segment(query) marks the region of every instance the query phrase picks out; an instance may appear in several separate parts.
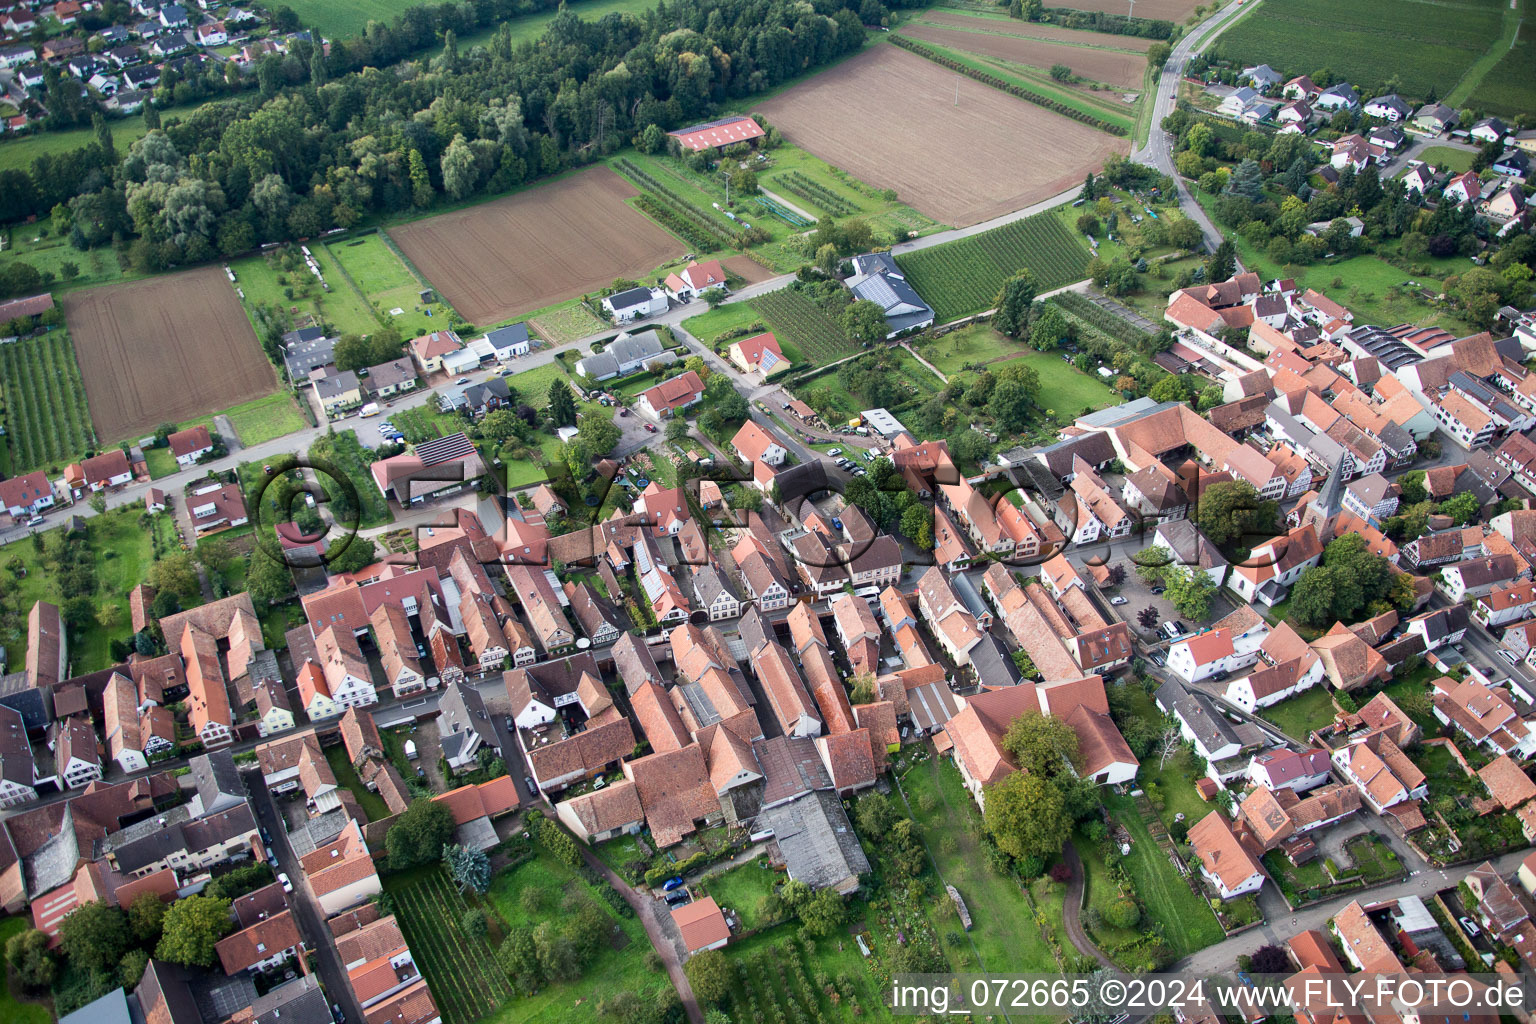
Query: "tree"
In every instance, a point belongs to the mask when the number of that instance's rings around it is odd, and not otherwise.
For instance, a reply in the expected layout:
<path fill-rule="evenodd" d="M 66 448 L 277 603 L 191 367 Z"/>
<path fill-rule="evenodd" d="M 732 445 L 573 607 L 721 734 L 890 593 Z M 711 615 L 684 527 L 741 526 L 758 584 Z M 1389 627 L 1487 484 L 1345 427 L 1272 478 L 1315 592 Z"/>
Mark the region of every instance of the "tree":
<path fill-rule="evenodd" d="M 1293 587 L 1290 595 L 1291 611 L 1302 624 L 1319 628 L 1332 620 L 1332 610 L 1335 598 L 1335 570 L 1322 566 L 1314 566 L 1303 572 Z"/>
<path fill-rule="evenodd" d="M 859 799 L 855 807 L 854 819 L 858 830 L 865 839 L 872 842 L 882 840 L 894 825 L 902 816 L 889 798 L 877 793 L 872 793 Z"/>
<path fill-rule="evenodd" d="M 1286 950 L 1278 945 L 1267 944 L 1256 949 L 1250 957 L 1250 970 L 1256 974 L 1289 974 L 1292 970 Z"/>
<path fill-rule="evenodd" d="M 377 546 L 373 539 L 359 535 L 354 535 L 346 539 L 345 546 L 331 558 L 331 551 L 327 552 L 328 557 L 327 568 L 330 573 L 344 573 L 355 572 L 378 561 Z"/>
<path fill-rule="evenodd" d="M 823 937 L 832 933 L 841 925 L 845 917 L 845 908 L 841 895 L 834 889 L 829 887 L 818 890 L 809 898 L 802 901 L 797 909 L 797 914 L 801 922 L 803 931 L 813 937 Z"/>
<path fill-rule="evenodd" d="M 187 600 L 199 592 L 199 582 L 193 558 L 189 552 L 178 551 L 169 553 L 151 565 L 146 575 L 148 583 L 158 591 L 169 592 Z"/>
<path fill-rule="evenodd" d="M 442 850 L 442 856 L 452 878 L 461 890 L 470 889 L 477 893 L 483 893 L 488 890 L 491 877 L 489 859 L 483 851 L 471 849 L 457 844 L 446 844 Z"/>
<path fill-rule="evenodd" d="M 695 995 L 703 1004 L 717 1004 L 723 1001 L 734 986 L 734 972 L 724 954 L 719 949 L 708 949 L 695 954 L 686 962 L 684 970 Z"/>
<path fill-rule="evenodd" d="M 295 584 L 289 567 L 258 544 L 249 555 L 245 582 L 246 590 L 253 600 L 269 606 L 282 601 L 294 593 Z"/>
<path fill-rule="evenodd" d="M 934 516 L 931 508 L 920 503 L 914 503 L 901 514 L 900 525 L 901 532 L 921 550 L 931 550 L 933 544 Z"/>
<path fill-rule="evenodd" d="M 819 247 L 816 252 L 815 261 L 817 268 L 828 277 L 834 277 L 837 273 L 839 262 L 839 255 L 836 246 L 830 242 Z"/>
<path fill-rule="evenodd" d="M 575 942 L 569 935 L 564 933 L 551 921 L 543 921 L 536 926 L 533 932 L 533 942 L 541 972 L 550 982 L 560 983 L 574 980 L 581 975 L 581 958 Z"/>
<path fill-rule="evenodd" d="M 214 962 L 216 943 L 234 927 L 229 915 L 230 903 L 228 899 L 194 895 L 178 900 L 172 904 L 164 917 L 162 937 L 156 949 L 156 957 L 187 966 L 208 967 Z"/>
<path fill-rule="evenodd" d="M 102 902 L 94 901 L 80 905 L 61 921 L 59 927 L 60 948 L 73 964 L 84 969 L 108 972 L 113 971 L 131 943 L 127 917 L 122 910 Z"/>
<path fill-rule="evenodd" d="M 511 928 L 497 952 L 497 958 L 516 990 L 525 995 L 535 992 L 542 982 L 542 975 L 531 929 L 521 926 Z"/>
<path fill-rule="evenodd" d="M 385 842 L 391 868 L 399 870 L 431 862 L 441 857 L 443 848 L 451 836 L 454 825 L 452 813 L 444 804 L 427 798 L 417 798 L 397 818 L 387 831 Z"/>
<path fill-rule="evenodd" d="M 1171 47 L 1169 43 L 1163 41 L 1153 42 L 1146 52 L 1149 65 L 1155 69 L 1161 69 L 1171 57 Z"/>
<path fill-rule="evenodd" d="M 1072 77 L 1072 71 L 1069 66 L 1062 64 L 1053 64 L 1049 70 L 1050 76 L 1055 80 L 1061 82 L 1066 81 Z"/>
<path fill-rule="evenodd" d="M 552 381 L 547 392 L 549 413 L 552 423 L 557 427 L 571 426 L 576 424 L 576 414 L 574 398 L 568 383 L 563 380 L 557 379 Z"/>
<path fill-rule="evenodd" d="M 1224 281 L 1232 277 L 1236 269 L 1236 260 L 1235 249 L 1230 239 L 1224 238 L 1217 249 L 1207 261 L 1204 266 L 1207 279 L 1213 283 Z"/>
<path fill-rule="evenodd" d="M 1210 603 L 1218 588 L 1207 572 L 1197 567 L 1186 567 L 1174 566 L 1167 569 L 1164 574 L 1166 596 L 1181 616 L 1202 621 L 1209 615 Z"/>
<path fill-rule="evenodd" d="M 144 892 L 134 897 L 126 909 L 128 925 L 134 942 L 146 946 L 150 946 L 157 942 L 163 930 L 163 921 L 168 906 L 156 892 Z"/>
<path fill-rule="evenodd" d="M 861 299 L 850 303 L 842 313 L 841 322 L 844 331 L 853 339 L 867 344 L 883 340 L 889 331 L 884 310 L 879 304 L 870 300 Z"/>
<path fill-rule="evenodd" d="M 1211 485 L 1202 492 L 1196 513 L 1196 523 L 1211 541 L 1219 545 L 1227 545 L 1243 539 L 1250 546 L 1273 535 L 1277 512 L 1276 503 L 1260 501 L 1256 490 L 1247 481 L 1223 481 Z"/>
<path fill-rule="evenodd" d="M 7 940 L 5 947 L 6 962 L 25 988 L 34 991 L 44 990 L 52 985 L 57 973 L 57 961 L 50 947 L 50 938 L 44 931 L 33 928 L 21 931 Z"/>
<path fill-rule="evenodd" d="M 653 154 L 661 150 L 666 142 L 666 133 L 658 124 L 650 123 L 635 138 L 635 145 L 643 154 Z"/>
<path fill-rule="evenodd" d="M 504 444 L 516 437 L 523 422 L 510 409 L 497 409 L 484 416 L 480 423 L 481 435 L 500 445 Z"/>
<path fill-rule="evenodd" d="M 1061 312 L 1052 304 L 1044 304 L 1044 309 L 1036 318 L 1030 329 L 1029 342 L 1032 348 L 1041 351 L 1050 351 L 1056 349 L 1062 341 L 1071 335 L 1070 326 Z"/>
<path fill-rule="evenodd" d="M 1017 338 L 1027 329 L 1031 305 L 1034 301 L 1037 290 L 1032 273 L 1026 268 L 1005 281 L 995 301 L 996 309 L 993 319 L 994 328 L 1007 336 Z"/>
<path fill-rule="evenodd" d="M 1160 736 L 1157 745 L 1157 752 L 1160 772 L 1167 764 L 1181 749 L 1182 737 L 1178 726 L 1169 725 Z"/>
<path fill-rule="evenodd" d="M 357 334 L 344 334 L 337 341 L 333 349 L 333 359 L 338 370 L 345 371 L 353 371 L 374 365 L 371 341 Z"/>
<path fill-rule="evenodd" d="M 1016 771 L 987 788 L 984 817 L 985 825 L 1000 849 L 1014 859 L 1045 858 L 1057 854 L 1071 833 L 1072 819 L 1067 813 L 1061 790 L 1050 779 L 1025 771 Z"/>
<path fill-rule="evenodd" d="M 120 961 L 118 969 L 118 979 L 125 988 L 135 988 L 142 979 L 150 957 L 149 950 L 142 948 L 135 948 L 129 950 Z"/>
<path fill-rule="evenodd" d="M 1140 610 L 1137 615 L 1138 624 L 1144 629 L 1151 629 L 1155 627 L 1160 617 L 1156 608 L 1149 606 Z"/>
<path fill-rule="evenodd" d="M 107 506 L 106 497 L 102 494 L 98 493 L 92 495 L 87 503 L 89 508 L 97 515 L 101 515 L 105 513 Z"/>
<path fill-rule="evenodd" d="M 461 200 L 473 193 L 478 184 L 478 173 L 475 155 L 462 134 L 457 134 L 444 152 L 441 161 L 444 189 L 453 200 Z"/>
<path fill-rule="evenodd" d="M 1250 203 L 1256 203 L 1264 198 L 1263 183 L 1263 174 L 1256 161 L 1250 158 L 1242 161 L 1233 172 L 1229 178 L 1224 194 L 1238 197 L 1246 200 Z M 1225 278 L 1214 278 L 1211 280 L 1219 280 Z"/>
<path fill-rule="evenodd" d="M 1022 714 L 1010 724 L 1001 741 L 1002 749 L 1012 757 L 1016 766 L 1023 771 L 1044 778 L 1053 778 L 1071 770 L 1071 765 L 1078 758 L 1078 737 L 1064 719 L 1035 712 Z"/>
<path fill-rule="evenodd" d="M 425 161 L 419 149 L 411 146 L 408 157 L 408 166 L 413 205 L 423 210 L 433 203 L 434 193 Z"/>
<path fill-rule="evenodd" d="M 987 407 L 988 411 L 996 420 L 1000 429 L 1008 433 L 1018 433 L 1026 424 L 1033 406 L 1033 393 L 1021 381 L 1014 379 L 1002 379 L 995 387 Z"/>

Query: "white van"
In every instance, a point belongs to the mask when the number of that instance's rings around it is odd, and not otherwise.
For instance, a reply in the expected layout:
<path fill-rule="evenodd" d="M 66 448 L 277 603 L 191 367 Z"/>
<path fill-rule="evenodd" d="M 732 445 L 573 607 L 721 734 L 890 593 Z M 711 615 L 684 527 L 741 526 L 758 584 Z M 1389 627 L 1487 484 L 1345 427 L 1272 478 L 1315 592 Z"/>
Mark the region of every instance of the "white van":
<path fill-rule="evenodd" d="M 360 417 L 364 418 L 379 415 L 381 411 L 380 406 L 375 401 L 362 406 L 359 412 Z"/>

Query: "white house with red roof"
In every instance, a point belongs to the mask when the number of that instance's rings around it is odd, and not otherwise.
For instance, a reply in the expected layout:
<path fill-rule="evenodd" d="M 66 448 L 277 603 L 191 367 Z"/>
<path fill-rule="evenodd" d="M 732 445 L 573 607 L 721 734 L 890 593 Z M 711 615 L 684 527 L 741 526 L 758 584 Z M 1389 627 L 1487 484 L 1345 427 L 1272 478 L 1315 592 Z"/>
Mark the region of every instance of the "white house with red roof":
<path fill-rule="evenodd" d="M 425 374 L 429 374 L 443 368 L 443 361 L 445 357 L 463 348 L 463 343 L 452 329 L 432 332 L 412 340 L 409 345 L 412 357 Z"/>
<path fill-rule="evenodd" d="M 38 470 L 27 474 L 0 481 L 0 508 L 13 517 L 31 516 L 53 505 L 54 499 L 51 486 L 44 471 Z"/>
<path fill-rule="evenodd" d="M 1169 647 L 1167 668 L 1188 683 L 1251 666 L 1258 660 L 1261 647 L 1269 634 L 1268 624 L 1250 608 L 1245 606 L 1213 627 L 1179 641 Z"/>
<path fill-rule="evenodd" d="M 1459 204 L 1477 201 L 1482 193 L 1481 184 L 1478 174 L 1470 170 L 1452 178 L 1445 188 L 1443 194 L 1445 198 Z"/>
<path fill-rule="evenodd" d="M 1330 756 L 1328 750 L 1312 749 L 1298 752 L 1282 749 L 1260 752 L 1249 764 L 1248 777 L 1254 784 L 1270 791 L 1288 789 L 1299 793 L 1323 784 L 1330 779 Z"/>
<path fill-rule="evenodd" d="M 167 436 L 167 444 L 179 466 L 189 467 L 195 464 L 199 458 L 213 450 L 213 441 L 207 426 L 198 425 L 190 428 L 172 433 Z"/>
<path fill-rule="evenodd" d="M 636 400 L 636 408 L 641 414 L 658 421 L 669 415 L 676 415 L 701 400 L 704 393 L 704 384 L 695 371 L 689 370 L 641 393 Z"/>
<path fill-rule="evenodd" d="M 678 302 L 690 302 L 708 289 L 717 288 L 724 291 L 726 287 L 726 275 L 720 260 L 712 260 L 702 263 L 694 261 L 682 270 L 669 274 L 662 283 L 669 297 Z"/>
<path fill-rule="evenodd" d="M 734 342 L 728 349 L 728 354 L 733 363 L 745 372 L 762 372 L 765 377 L 788 369 L 791 364 L 784 356 L 775 335 L 767 332 Z"/>
<path fill-rule="evenodd" d="M 788 454 L 787 450 L 780 444 L 763 428 L 749 418 L 742 426 L 733 438 L 731 444 L 733 450 L 743 461 L 749 464 L 761 462 L 771 466 L 782 465 Z"/>

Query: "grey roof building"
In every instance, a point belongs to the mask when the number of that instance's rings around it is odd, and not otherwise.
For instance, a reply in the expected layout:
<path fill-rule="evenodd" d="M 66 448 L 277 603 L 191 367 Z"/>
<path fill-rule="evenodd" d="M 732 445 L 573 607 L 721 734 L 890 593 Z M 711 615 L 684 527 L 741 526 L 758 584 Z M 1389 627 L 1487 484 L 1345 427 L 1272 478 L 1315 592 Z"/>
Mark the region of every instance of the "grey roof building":
<path fill-rule="evenodd" d="M 461 685 L 456 681 L 446 687 L 439 702 L 440 715 L 438 720 L 443 754 L 450 766 L 458 766 L 475 757 L 482 745 L 500 753 L 500 742 L 481 695 L 474 687 Z"/>
<path fill-rule="evenodd" d="M 677 360 L 675 354 L 667 351 L 658 333 L 653 329 L 620 337 L 607 345 L 603 351 L 578 360 L 575 367 L 578 373 L 589 380 L 600 381 L 630 374 L 656 361 L 669 364 Z"/>
<path fill-rule="evenodd" d="M 199 816 L 215 814 L 246 803 L 247 795 L 230 750 L 221 750 L 196 756 L 189 761 L 190 773 L 196 790 L 198 805 L 194 813 Z"/>
<path fill-rule="evenodd" d="M 315 975 L 307 974 L 271 990 L 251 1003 L 252 1024 L 334 1024 L 326 998 Z"/>
<path fill-rule="evenodd" d="M 526 323 L 515 323 L 489 332 L 485 336 L 499 360 L 527 351 L 530 342 L 530 336 Z"/>
<path fill-rule="evenodd" d="M 860 876 L 870 872 L 870 864 L 836 794 L 829 789 L 819 789 L 788 803 L 764 809 L 757 821 L 772 828 L 791 880 L 802 881 L 816 889 L 830 887 L 843 894 L 858 890 Z"/>
<path fill-rule="evenodd" d="M 1006 645 L 993 633 L 987 632 L 982 635 L 981 642 L 969 650 L 969 657 L 979 683 L 988 687 L 1015 685 L 1022 681 L 1022 677 Z M 958 575 L 949 578 L 953 581 L 964 577 Z"/>
<path fill-rule="evenodd" d="M 847 286 L 857 300 L 873 301 L 881 307 L 885 314 L 888 330 L 887 337 L 893 337 L 905 331 L 924 328 L 933 324 L 935 314 L 907 281 L 894 260 L 886 254 L 870 254 L 855 258 L 855 267 L 870 267 L 848 280 Z"/>

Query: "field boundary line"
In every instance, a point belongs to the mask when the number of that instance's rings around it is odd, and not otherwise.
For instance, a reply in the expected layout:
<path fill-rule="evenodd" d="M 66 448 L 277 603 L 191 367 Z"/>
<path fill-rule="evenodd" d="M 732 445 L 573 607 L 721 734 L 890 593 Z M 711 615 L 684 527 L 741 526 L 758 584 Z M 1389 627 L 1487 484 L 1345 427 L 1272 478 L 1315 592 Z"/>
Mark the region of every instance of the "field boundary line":
<path fill-rule="evenodd" d="M 383 324 L 380 313 L 373 303 L 357 284 L 341 260 L 332 250 L 329 242 L 320 242 L 320 246 L 325 252 L 353 292 L 361 299 L 375 320 L 382 328 Z M 383 234 L 382 229 L 376 233 Z"/>
<path fill-rule="evenodd" d="M 1516 44 L 1523 21 L 1523 15 L 1517 5 L 1504 7 L 1500 34 L 1492 42 L 1487 51 L 1471 64 L 1451 92 L 1446 95 L 1445 103 L 1458 109 L 1467 102 L 1483 81 Z"/>
<path fill-rule="evenodd" d="M 981 35 L 997 35 L 1023 39 L 1056 45 L 1069 46 L 1086 49 L 1100 50 L 1144 56 L 1144 51 L 1080 41 L 1057 39 L 1017 32 L 994 31 L 947 24 L 939 22 L 925 22 L 920 17 L 916 22 L 930 27 L 947 29 Z M 1145 38 L 1143 37 L 1124 37 L 1128 38 Z"/>

